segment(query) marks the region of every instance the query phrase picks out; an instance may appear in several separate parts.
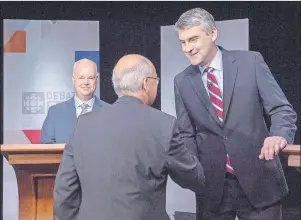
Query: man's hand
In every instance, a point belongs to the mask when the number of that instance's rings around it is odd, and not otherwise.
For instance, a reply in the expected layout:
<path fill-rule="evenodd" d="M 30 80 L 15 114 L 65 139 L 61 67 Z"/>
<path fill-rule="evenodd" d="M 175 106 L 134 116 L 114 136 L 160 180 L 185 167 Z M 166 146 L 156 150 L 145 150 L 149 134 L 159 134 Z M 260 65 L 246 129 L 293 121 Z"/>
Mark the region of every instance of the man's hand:
<path fill-rule="evenodd" d="M 267 137 L 265 140 L 259 156 L 259 159 L 263 159 L 270 160 L 274 159 L 274 156 L 279 154 L 280 151 L 287 145 L 287 141 L 283 138 L 278 136 L 273 136 L 271 137 Z"/>

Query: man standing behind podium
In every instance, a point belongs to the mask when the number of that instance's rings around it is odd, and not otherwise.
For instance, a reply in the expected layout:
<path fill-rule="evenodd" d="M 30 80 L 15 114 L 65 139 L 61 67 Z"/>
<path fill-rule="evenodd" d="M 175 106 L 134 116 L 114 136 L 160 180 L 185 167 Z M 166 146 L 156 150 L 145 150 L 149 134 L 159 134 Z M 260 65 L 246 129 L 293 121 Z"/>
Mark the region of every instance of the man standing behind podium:
<path fill-rule="evenodd" d="M 139 55 L 127 55 L 119 60 L 113 72 L 113 80 L 114 90 L 120 98 L 112 105 L 94 112 L 89 113 L 80 117 L 76 126 L 74 134 L 70 141 L 65 148 L 54 186 L 54 219 L 60 220 L 169 220 L 166 210 L 166 184 L 168 175 L 181 186 L 202 193 L 204 182 L 203 169 L 196 156 L 189 153 L 185 145 L 179 140 L 175 118 L 149 106 L 154 102 L 157 92 L 157 85 L 159 81 L 153 64 L 145 58 Z"/>
<path fill-rule="evenodd" d="M 50 107 L 46 118 L 42 127 L 40 143 L 43 144 L 66 143 L 68 142 L 70 138 L 77 120 L 78 116 L 97 109 L 104 106 L 109 105 L 103 101 L 99 100 L 94 94 L 96 88 L 97 78 L 97 68 L 96 63 L 88 59 L 82 59 L 74 63 L 72 79 L 75 91 L 75 96 L 67 101 L 61 103 Z"/>

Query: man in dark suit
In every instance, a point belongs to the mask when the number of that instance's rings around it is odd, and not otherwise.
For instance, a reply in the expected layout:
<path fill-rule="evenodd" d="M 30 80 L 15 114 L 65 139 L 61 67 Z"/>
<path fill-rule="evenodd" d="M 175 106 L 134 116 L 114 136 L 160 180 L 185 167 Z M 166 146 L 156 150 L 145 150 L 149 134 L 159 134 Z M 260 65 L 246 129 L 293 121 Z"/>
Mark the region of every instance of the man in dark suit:
<path fill-rule="evenodd" d="M 75 90 L 75 96 L 72 98 L 66 101 L 50 107 L 48 111 L 47 116 L 43 124 L 41 133 L 40 144 L 67 143 L 70 138 L 77 120 L 78 116 L 97 109 L 104 106 L 109 105 L 95 96 L 94 93 L 96 88 L 97 78 L 97 68 L 96 63 L 92 61 L 87 59 L 82 59 L 74 63 L 74 68 L 72 78 L 73 83 Z"/>
<path fill-rule="evenodd" d="M 175 102 L 181 137 L 188 146 L 197 150 L 201 162 L 204 167 L 206 182 L 206 189 L 204 194 L 196 194 L 198 218 L 206 220 L 233 219 L 237 218 L 245 220 L 281 220 L 281 199 L 289 192 L 278 154 L 287 144 L 293 142 L 296 129 L 296 114 L 275 80 L 263 58 L 259 52 L 237 51 L 228 51 L 221 47 L 215 45 L 217 32 L 213 16 L 203 9 L 196 8 L 182 14 L 175 25 L 183 52 L 192 64 L 174 78 Z M 271 118 L 271 128 L 267 128 L 264 118 L 265 114 Z"/>
<path fill-rule="evenodd" d="M 196 156 L 196 152 L 190 152 L 179 138 L 176 122 L 174 117 L 150 107 L 154 101 L 157 93 L 157 85 L 159 81 L 153 64 L 147 59 L 139 55 L 127 55 L 119 60 L 114 69 L 112 79 L 115 91 L 120 98 L 112 105 L 87 114 L 80 117 L 75 128 L 75 131 L 70 141 L 65 148 L 60 166 L 56 177 L 54 189 L 54 218 L 58 220 L 163 220 L 169 219 L 166 210 L 166 186 L 168 173 L 176 183 L 185 188 L 201 193 L 205 184 L 204 180 L 203 169 Z"/>

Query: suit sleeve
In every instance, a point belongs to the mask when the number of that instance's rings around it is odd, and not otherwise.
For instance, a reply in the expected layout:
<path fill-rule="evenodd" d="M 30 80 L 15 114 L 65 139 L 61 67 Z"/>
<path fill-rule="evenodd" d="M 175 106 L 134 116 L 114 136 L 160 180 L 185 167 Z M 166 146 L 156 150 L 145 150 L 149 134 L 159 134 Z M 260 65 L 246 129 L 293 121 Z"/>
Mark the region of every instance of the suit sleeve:
<path fill-rule="evenodd" d="M 172 125 L 171 132 L 172 132 L 170 140 L 168 149 L 166 153 L 166 161 L 168 172 L 173 181 L 182 187 L 189 189 L 197 193 L 202 193 L 204 189 L 205 185 L 205 181 L 204 172 L 203 168 L 198 159 L 197 156 L 192 154 L 188 149 L 183 142 L 179 140 L 180 136 L 180 131 L 179 133 L 178 125 L 175 120 Z"/>
<path fill-rule="evenodd" d="M 179 133 L 178 134 L 177 141 L 182 142 L 183 142 L 188 149 L 195 155 L 198 155 L 196 142 L 195 139 L 196 134 L 195 129 L 195 127 L 187 111 L 183 101 L 180 93 L 179 92 L 177 84 L 175 79 L 174 84 L 175 104 L 176 113 L 177 117 L 177 128 Z"/>
<path fill-rule="evenodd" d="M 73 136 L 65 147 L 60 165 L 56 176 L 54 188 L 54 220 L 72 220 L 76 219 L 81 202 L 81 189 L 79 179 L 75 165 L 73 149 L 75 144 L 79 144 L 75 141 L 76 133 L 76 129 Z"/>
<path fill-rule="evenodd" d="M 56 143 L 55 132 L 55 123 L 53 113 L 53 109 L 51 106 L 48 111 L 47 115 L 42 127 L 40 141 L 41 144 L 54 144 Z"/>
<path fill-rule="evenodd" d="M 295 124 L 297 119 L 296 112 L 292 108 L 285 95 L 279 86 L 271 73 L 269 68 L 260 53 L 256 53 L 256 79 L 259 92 L 261 100 L 263 104 L 265 112 L 271 118 L 270 136 L 279 136 L 284 138 L 289 144 L 293 143 L 295 134 L 297 128 Z"/>

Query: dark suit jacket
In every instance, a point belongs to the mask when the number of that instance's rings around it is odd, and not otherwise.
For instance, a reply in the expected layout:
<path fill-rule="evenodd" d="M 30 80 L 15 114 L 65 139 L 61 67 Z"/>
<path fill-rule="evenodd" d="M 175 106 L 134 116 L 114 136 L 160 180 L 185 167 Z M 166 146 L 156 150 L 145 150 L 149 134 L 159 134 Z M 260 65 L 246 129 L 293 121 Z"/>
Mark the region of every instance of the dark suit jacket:
<path fill-rule="evenodd" d="M 278 201 L 289 192 L 280 161 L 278 155 L 272 160 L 262 160 L 258 158 L 265 138 L 269 136 L 280 136 L 286 139 L 288 143 L 293 143 L 296 127 L 296 114 L 272 75 L 261 54 L 257 52 L 239 51 L 228 51 L 220 47 L 222 53 L 224 90 L 223 98 L 224 106 L 223 123 L 218 119 L 201 78 L 201 74 L 197 66 L 190 66 L 175 77 L 174 83 L 176 110 L 182 137 L 191 148 L 197 147 L 200 161 L 204 167 L 206 180 L 206 192 L 203 200 L 199 202 L 209 209 L 214 210 L 218 208 L 222 197 L 225 174 L 226 151 L 228 152 L 239 182 L 250 201 L 256 207 L 263 207 Z M 271 126 L 269 131 L 264 120 L 264 113 L 271 117 Z"/>
<path fill-rule="evenodd" d="M 121 97 L 112 105 L 80 116 L 73 136 L 65 148 L 62 159 L 56 178 L 54 189 L 54 217 L 58 220 L 165 220 L 169 219 L 165 209 L 166 205 L 166 185 L 168 173 L 179 186 L 201 193 L 204 186 L 204 180 L 203 169 L 196 156 L 192 156 L 180 140 L 176 129 L 175 118 L 143 104 L 140 100 L 132 97 Z M 173 131 L 174 127 L 174 134 L 172 138 Z"/>
<path fill-rule="evenodd" d="M 67 143 L 71 136 L 75 126 L 77 119 L 74 97 L 66 101 L 55 105 L 50 107 L 48 111 L 47 115 L 42 127 L 40 142 L 42 144 Z M 95 101 L 92 110 L 93 111 L 101 107 L 109 105 L 105 102 L 99 99 L 95 95 Z"/>

